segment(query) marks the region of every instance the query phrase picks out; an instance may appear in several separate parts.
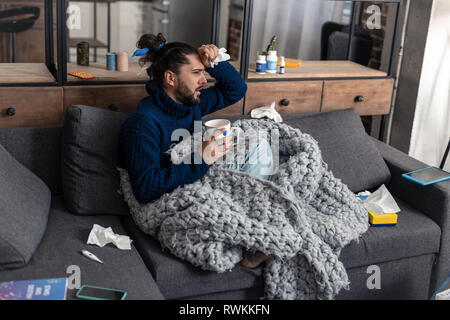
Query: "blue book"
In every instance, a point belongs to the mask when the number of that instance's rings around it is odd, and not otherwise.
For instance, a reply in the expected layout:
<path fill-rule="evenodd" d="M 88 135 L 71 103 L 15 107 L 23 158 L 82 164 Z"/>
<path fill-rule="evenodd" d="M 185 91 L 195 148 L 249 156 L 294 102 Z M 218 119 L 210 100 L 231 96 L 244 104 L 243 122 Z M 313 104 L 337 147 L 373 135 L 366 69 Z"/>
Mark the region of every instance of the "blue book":
<path fill-rule="evenodd" d="M 67 278 L 54 278 L 52 279 L 42 279 L 18 281 L 0 282 L 0 300 L 66 300 Z"/>
<path fill-rule="evenodd" d="M 449 274 L 441 286 L 435 293 L 432 298 L 432 300 L 450 300 L 450 274 Z"/>

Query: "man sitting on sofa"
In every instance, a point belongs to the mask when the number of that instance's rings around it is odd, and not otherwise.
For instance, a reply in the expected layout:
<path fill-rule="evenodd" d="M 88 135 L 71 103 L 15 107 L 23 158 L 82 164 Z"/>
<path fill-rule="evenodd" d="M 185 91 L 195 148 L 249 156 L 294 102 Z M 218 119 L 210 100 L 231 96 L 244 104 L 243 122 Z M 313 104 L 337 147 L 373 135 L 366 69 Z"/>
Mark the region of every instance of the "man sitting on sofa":
<path fill-rule="evenodd" d="M 202 142 L 201 149 L 191 154 L 191 163 L 173 164 L 167 152 L 173 144 L 171 140 L 172 132 L 177 129 L 187 129 L 192 135 L 195 121 L 201 121 L 202 117 L 236 103 L 245 95 L 247 86 L 237 71 L 226 60 L 211 69 L 211 64 L 220 52 L 214 44 L 204 45 L 197 49 L 188 44 L 177 42 L 167 43 L 161 32 L 157 35 L 146 34 L 141 37 L 137 45 L 142 50 L 137 50 L 138 55 L 144 54 L 139 63 L 151 62 L 151 67 L 147 69 L 150 79 L 146 86 L 149 96 L 141 100 L 136 108 L 128 117 L 121 126 L 119 141 L 120 166 L 127 169 L 135 198 L 141 203 L 147 203 L 159 198 L 162 194 L 170 192 L 181 185 L 193 183 L 204 176 L 211 165 L 230 151 L 232 144 L 232 137 L 223 129 L 217 131 L 211 140 Z M 228 168 L 245 171 L 263 178 L 268 177 L 268 172 L 256 163 L 230 164 Z M 265 163 L 272 158 L 270 146 L 266 143 L 260 143 L 249 151 L 246 160 L 261 156 L 265 157 Z M 216 86 L 206 88 L 207 81 L 204 75 L 205 70 L 217 80 Z M 201 156 L 200 161 L 196 161 L 195 153 Z"/>
<path fill-rule="evenodd" d="M 222 62 L 210 69 L 211 62 L 215 60 L 219 52 L 215 44 L 203 45 L 198 50 L 186 43 L 174 42 L 165 44 L 165 40 L 161 33 L 156 36 L 149 34 L 143 35 L 138 43 L 138 48 L 148 48 L 140 63 L 149 61 L 153 64 L 147 71 L 151 79 L 147 84 L 147 90 L 150 95 L 140 101 L 138 106 L 123 123 L 120 132 L 120 165 L 127 169 L 135 198 L 141 203 L 147 203 L 156 199 L 165 193 L 173 191 L 178 186 L 195 182 L 206 174 L 210 165 L 229 152 L 233 139 L 221 128 L 210 141 L 203 142 L 201 150 L 196 150 L 201 156 L 201 161 L 195 161 L 193 152 L 191 164 L 172 164 L 167 152 L 173 144 L 171 140 L 172 132 L 177 129 L 187 129 L 192 135 L 195 121 L 200 121 L 203 116 L 227 107 L 239 101 L 245 95 L 247 87 L 238 72 L 227 62 Z M 218 81 L 216 85 L 206 89 L 205 70 Z M 267 172 L 258 172 L 258 166 L 237 167 L 263 177 Z"/>

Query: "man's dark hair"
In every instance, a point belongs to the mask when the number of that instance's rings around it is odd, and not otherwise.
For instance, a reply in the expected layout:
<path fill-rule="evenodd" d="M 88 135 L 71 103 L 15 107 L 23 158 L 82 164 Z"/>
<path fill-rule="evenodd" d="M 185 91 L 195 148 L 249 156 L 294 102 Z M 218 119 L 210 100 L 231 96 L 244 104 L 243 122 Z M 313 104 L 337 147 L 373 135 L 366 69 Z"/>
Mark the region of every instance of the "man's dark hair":
<path fill-rule="evenodd" d="M 189 55 L 198 54 L 198 50 L 189 44 L 181 42 L 172 42 L 166 44 L 166 40 L 161 32 L 156 35 L 150 34 L 143 34 L 137 43 L 137 47 L 141 49 L 148 48 L 149 52 L 138 61 L 141 67 L 147 62 L 151 62 L 151 79 L 147 84 L 147 89 L 149 89 L 157 87 L 162 88 L 164 78 L 164 74 L 168 69 L 176 74 L 179 74 L 180 68 L 185 64 L 190 63 L 186 56 Z M 161 44 L 165 44 L 162 48 L 158 50 L 157 49 Z"/>

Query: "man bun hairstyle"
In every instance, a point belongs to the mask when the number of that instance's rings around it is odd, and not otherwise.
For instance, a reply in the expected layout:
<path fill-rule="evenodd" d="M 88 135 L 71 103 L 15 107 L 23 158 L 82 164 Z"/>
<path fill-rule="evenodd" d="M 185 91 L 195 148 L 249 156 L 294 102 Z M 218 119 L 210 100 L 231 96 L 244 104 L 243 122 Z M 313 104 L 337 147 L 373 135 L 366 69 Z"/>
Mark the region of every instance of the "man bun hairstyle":
<path fill-rule="evenodd" d="M 178 75 L 181 67 L 189 62 L 187 55 L 193 55 L 198 54 L 198 50 L 189 44 L 181 42 L 171 42 L 166 44 L 166 40 L 162 33 L 158 33 L 156 36 L 152 34 L 143 34 L 136 44 L 139 49 L 149 48 L 148 52 L 138 61 L 141 67 L 148 62 L 152 64 L 147 71 L 150 77 L 150 80 L 147 84 L 147 92 L 156 87 L 162 88 L 164 78 L 164 74 L 168 69 Z M 163 45 L 160 49 L 157 48 Z"/>

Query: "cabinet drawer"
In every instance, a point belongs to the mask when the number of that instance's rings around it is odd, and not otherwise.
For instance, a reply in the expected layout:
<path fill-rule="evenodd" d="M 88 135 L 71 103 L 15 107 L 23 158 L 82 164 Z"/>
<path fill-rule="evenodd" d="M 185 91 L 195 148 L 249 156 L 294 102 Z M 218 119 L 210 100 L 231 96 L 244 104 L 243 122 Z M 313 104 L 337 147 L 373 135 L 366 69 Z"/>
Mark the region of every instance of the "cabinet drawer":
<path fill-rule="evenodd" d="M 63 91 L 61 87 L 4 87 L 0 89 L 0 127 L 18 127 L 41 126 L 45 126 L 62 124 L 63 114 Z"/>
<path fill-rule="evenodd" d="M 205 119 L 223 117 L 233 116 L 237 116 L 242 115 L 243 109 L 243 99 L 240 100 L 240 101 L 226 108 L 213 113 L 209 114 L 204 117 Z"/>
<path fill-rule="evenodd" d="M 394 79 L 372 79 L 370 80 L 348 80 L 324 81 L 324 88 L 322 108 L 322 112 L 353 107 L 361 115 L 377 115 L 388 114 L 390 110 Z"/>
<path fill-rule="evenodd" d="M 222 117 L 233 116 L 237 116 L 242 115 L 243 111 L 243 100 L 245 99 L 241 99 L 241 100 L 234 104 L 216 112 L 209 114 L 204 117 L 206 119 Z M 216 83 L 214 82 L 208 82 L 206 86 L 206 87 L 210 87 L 214 85 Z"/>
<path fill-rule="evenodd" d="M 245 114 L 250 114 L 252 109 L 263 106 L 270 106 L 274 100 L 276 103 L 276 110 L 280 113 L 293 113 L 316 112 L 320 112 L 321 100 L 323 81 L 279 81 L 277 82 L 258 82 L 248 83 L 248 88 L 245 103 Z"/>
<path fill-rule="evenodd" d="M 103 108 L 110 108 L 110 109 L 126 113 L 132 112 L 137 106 L 139 101 L 148 95 L 143 84 L 137 85 L 113 85 L 69 86 L 64 86 L 64 110 L 66 110 L 70 105 L 79 104 Z"/>

